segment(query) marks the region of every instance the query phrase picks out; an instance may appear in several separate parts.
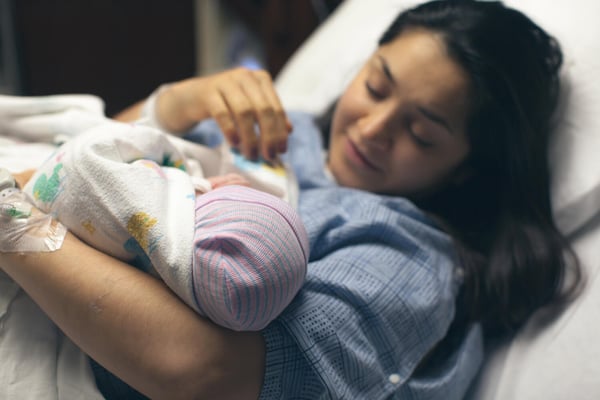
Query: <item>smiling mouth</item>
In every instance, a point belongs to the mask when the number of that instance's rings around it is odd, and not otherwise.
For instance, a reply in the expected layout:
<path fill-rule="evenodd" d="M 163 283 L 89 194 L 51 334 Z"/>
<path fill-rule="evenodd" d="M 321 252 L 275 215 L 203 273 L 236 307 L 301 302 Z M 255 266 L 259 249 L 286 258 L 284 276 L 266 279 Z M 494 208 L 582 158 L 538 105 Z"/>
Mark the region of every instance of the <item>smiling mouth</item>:
<path fill-rule="evenodd" d="M 368 169 L 379 172 L 382 172 L 382 169 L 375 164 L 361 152 L 353 142 L 349 138 L 346 142 L 347 153 L 350 159 L 356 164 L 358 164 L 368 168 Z"/>

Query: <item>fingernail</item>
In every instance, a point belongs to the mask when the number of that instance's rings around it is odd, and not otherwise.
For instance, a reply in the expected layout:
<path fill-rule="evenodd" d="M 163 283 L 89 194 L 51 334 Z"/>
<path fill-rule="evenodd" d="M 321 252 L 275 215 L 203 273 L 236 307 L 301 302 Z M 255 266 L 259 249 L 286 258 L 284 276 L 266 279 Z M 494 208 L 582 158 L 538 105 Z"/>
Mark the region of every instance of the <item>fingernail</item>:
<path fill-rule="evenodd" d="M 283 141 L 285 142 L 281 142 L 278 146 L 278 149 L 279 153 L 285 153 L 287 150 L 287 142 Z"/>
<path fill-rule="evenodd" d="M 268 153 L 269 160 L 273 160 L 276 156 L 276 152 L 274 148 L 269 148 Z"/>

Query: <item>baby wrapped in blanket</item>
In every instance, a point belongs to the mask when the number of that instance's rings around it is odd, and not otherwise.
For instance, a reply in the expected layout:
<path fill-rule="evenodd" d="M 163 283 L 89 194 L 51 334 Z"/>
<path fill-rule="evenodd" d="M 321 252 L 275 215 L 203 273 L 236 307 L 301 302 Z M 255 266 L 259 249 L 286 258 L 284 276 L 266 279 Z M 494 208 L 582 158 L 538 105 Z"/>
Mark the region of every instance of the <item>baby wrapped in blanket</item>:
<path fill-rule="evenodd" d="M 143 125 L 131 125 L 108 121 L 88 129 L 63 144 L 35 173 L 24 189 L 38 208 L 53 215 L 82 240 L 102 251 L 159 276 L 175 293 L 200 314 L 225 327 L 236 330 L 261 330 L 288 305 L 303 283 L 308 257 L 308 241 L 306 232 L 296 211 L 283 200 L 268 193 L 244 186 L 225 186 L 197 195 L 193 180 L 186 171 L 187 160 L 166 134 Z"/>

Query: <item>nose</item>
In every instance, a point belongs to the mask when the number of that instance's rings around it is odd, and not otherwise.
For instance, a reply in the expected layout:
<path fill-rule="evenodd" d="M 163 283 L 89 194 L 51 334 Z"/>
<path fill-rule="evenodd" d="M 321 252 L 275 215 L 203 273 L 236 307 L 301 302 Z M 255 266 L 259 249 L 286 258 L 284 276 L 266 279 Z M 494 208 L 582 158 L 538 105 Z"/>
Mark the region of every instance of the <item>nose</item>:
<path fill-rule="evenodd" d="M 394 137 L 392 127 L 392 122 L 394 115 L 394 110 L 386 109 L 371 110 L 371 111 L 358 120 L 357 126 L 361 139 L 368 141 L 373 145 L 384 147 L 390 147 Z"/>

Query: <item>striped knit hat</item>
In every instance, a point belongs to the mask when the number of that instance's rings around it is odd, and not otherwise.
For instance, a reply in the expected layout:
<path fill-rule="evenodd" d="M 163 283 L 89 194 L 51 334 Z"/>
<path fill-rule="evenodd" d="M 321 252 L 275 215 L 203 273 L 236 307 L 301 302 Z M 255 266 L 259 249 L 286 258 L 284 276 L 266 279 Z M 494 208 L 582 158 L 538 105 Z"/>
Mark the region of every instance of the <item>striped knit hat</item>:
<path fill-rule="evenodd" d="M 298 292 L 305 279 L 309 249 L 307 233 L 298 214 L 291 206 L 275 196 L 243 186 L 224 186 L 197 197 L 193 270 L 193 289 L 197 308 L 214 322 L 234 330 L 260 330 L 280 314 Z"/>

